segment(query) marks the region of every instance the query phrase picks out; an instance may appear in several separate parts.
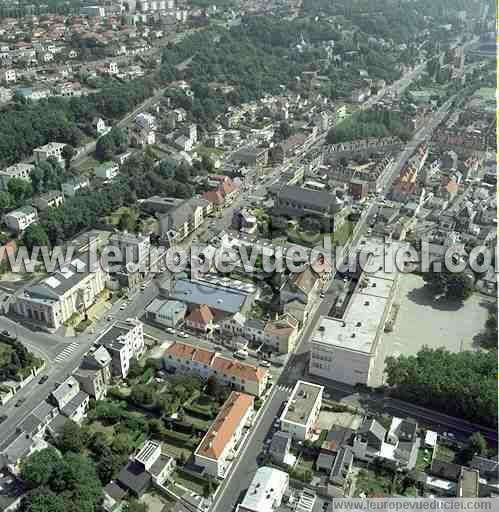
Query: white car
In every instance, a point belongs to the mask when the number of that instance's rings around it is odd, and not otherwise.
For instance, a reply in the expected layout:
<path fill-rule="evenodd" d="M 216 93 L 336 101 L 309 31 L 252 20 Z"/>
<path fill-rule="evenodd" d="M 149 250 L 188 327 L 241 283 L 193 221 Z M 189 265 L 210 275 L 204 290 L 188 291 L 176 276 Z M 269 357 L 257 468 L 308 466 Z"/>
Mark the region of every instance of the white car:
<path fill-rule="evenodd" d="M 190 336 L 187 333 L 183 332 L 179 332 L 178 335 L 183 338 L 187 338 Z"/>
<path fill-rule="evenodd" d="M 263 367 L 268 368 L 272 365 L 271 364 L 270 362 L 266 360 L 261 360 L 263 361 L 260 361 L 259 365 Z"/>
<path fill-rule="evenodd" d="M 119 311 L 122 311 L 126 309 L 127 305 L 128 304 L 122 304 L 119 309 L 121 310 Z"/>
<path fill-rule="evenodd" d="M 174 329 L 169 327 L 170 328 L 166 328 L 166 332 L 172 334 L 175 332 Z"/>

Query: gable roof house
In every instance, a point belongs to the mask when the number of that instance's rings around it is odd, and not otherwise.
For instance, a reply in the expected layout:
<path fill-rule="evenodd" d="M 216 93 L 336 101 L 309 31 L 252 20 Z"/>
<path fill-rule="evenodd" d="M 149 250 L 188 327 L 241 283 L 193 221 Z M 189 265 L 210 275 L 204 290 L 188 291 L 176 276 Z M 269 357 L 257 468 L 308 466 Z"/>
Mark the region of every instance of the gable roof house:
<path fill-rule="evenodd" d="M 195 463 L 204 468 L 205 472 L 210 475 L 217 478 L 223 478 L 236 454 L 239 444 L 244 432 L 244 428 L 248 425 L 253 412 L 254 397 L 244 393 L 232 392 L 228 399 L 222 407 L 218 415 L 196 450 L 194 454 Z"/>
<path fill-rule="evenodd" d="M 223 384 L 235 389 L 257 396 L 261 396 L 266 388 L 268 377 L 268 371 L 264 368 L 255 366 L 221 356 L 216 352 L 180 342 L 175 342 L 167 348 L 163 356 L 163 365 L 166 369 L 173 368 L 188 373 L 194 372 L 202 378 L 206 379 L 213 376 Z"/>
<path fill-rule="evenodd" d="M 85 416 L 88 409 L 89 401 L 89 395 L 80 389 L 80 386 L 77 380 L 72 376 L 70 376 L 63 382 L 51 393 L 50 398 L 57 406 L 62 415 L 77 423 L 81 423 Z"/>
<path fill-rule="evenodd" d="M 317 298 L 319 292 L 322 288 L 324 282 L 321 275 L 315 272 L 311 266 L 307 266 L 302 272 L 291 274 L 288 279 L 283 285 L 280 290 L 280 302 L 283 307 L 285 313 L 289 314 L 303 324 L 306 320 L 310 309 L 312 305 Z"/>

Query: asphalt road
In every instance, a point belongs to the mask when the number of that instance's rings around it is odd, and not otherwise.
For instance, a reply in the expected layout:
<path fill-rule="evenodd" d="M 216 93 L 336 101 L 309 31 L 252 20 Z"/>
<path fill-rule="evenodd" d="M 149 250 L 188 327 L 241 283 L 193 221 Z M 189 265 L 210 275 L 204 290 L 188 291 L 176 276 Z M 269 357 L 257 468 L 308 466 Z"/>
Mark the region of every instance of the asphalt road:
<path fill-rule="evenodd" d="M 0 407 L 0 415 L 7 415 L 8 419 L 2 423 L 0 431 L 0 444 L 13 433 L 26 416 L 42 401 L 46 399 L 57 383 L 61 382 L 77 368 L 83 356 L 93 344 L 99 335 L 112 324 L 106 319 L 110 315 L 113 320 L 121 320 L 142 315 L 145 307 L 157 295 L 158 291 L 155 283 L 152 280 L 144 291 L 138 291 L 129 299 L 121 299 L 115 302 L 106 314 L 94 324 L 92 328 L 82 335 L 71 337 L 65 337 L 55 334 L 49 334 L 34 330 L 3 316 L 0 317 L 0 330 L 8 330 L 12 333 L 16 333 L 21 342 L 30 350 L 38 356 L 44 359 L 46 363 L 45 369 L 29 384 L 21 390 L 5 405 Z M 49 377 L 44 384 L 39 384 L 40 378 L 45 375 Z M 23 403 L 16 408 L 16 403 L 24 399 Z M 124 303 L 128 304 L 122 311 L 121 308 Z"/>
<path fill-rule="evenodd" d="M 290 358 L 274 388 L 274 392 L 260 410 L 261 420 L 254 428 L 253 435 L 248 439 L 233 468 L 222 484 L 212 507 L 212 512 L 227 512 L 233 510 L 235 506 L 243 497 L 257 468 L 256 459 L 263 449 L 266 435 L 282 403 L 288 396 L 295 382 L 307 374 L 309 343 L 312 335 L 321 316 L 327 315 L 331 306 L 327 298 L 337 284 L 334 275 L 325 291 L 326 300 L 319 300 L 315 308 L 310 314 L 309 319 L 300 336 L 295 353 Z M 432 131 L 441 121 L 447 113 L 451 102 L 450 99 L 434 114 L 429 122 L 420 130 L 416 134 L 399 156 L 388 172 L 382 184 L 382 195 L 386 194 L 408 158 L 413 154 L 416 147 L 430 136 Z M 370 203 L 358 223 L 354 234 L 348 247 L 355 247 L 362 236 L 365 225 L 374 207 L 374 203 Z"/>

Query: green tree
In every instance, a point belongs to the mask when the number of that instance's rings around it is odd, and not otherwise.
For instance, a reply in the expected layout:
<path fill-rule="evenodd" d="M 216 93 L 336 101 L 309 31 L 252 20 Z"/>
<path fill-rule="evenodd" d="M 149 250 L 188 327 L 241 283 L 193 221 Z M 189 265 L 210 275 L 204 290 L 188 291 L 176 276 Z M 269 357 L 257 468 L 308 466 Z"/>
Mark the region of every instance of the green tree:
<path fill-rule="evenodd" d="M 68 452 L 81 453 L 85 447 L 88 440 L 86 432 L 76 423 L 70 420 L 64 424 L 61 434 L 57 437 L 57 447 L 64 453 Z"/>
<path fill-rule="evenodd" d="M 135 232 L 137 228 L 137 216 L 135 212 L 128 209 L 121 215 L 118 225 L 118 228 L 122 231 Z"/>
<path fill-rule="evenodd" d="M 487 453 L 487 445 L 486 441 L 483 436 L 480 432 L 474 432 L 468 439 L 466 444 L 463 449 L 461 453 L 461 457 L 463 464 L 468 464 L 475 455 L 481 456 L 485 456 Z"/>
<path fill-rule="evenodd" d="M 38 224 L 32 224 L 28 226 L 23 234 L 22 240 L 24 245 L 31 251 L 35 247 L 50 247 L 50 244 L 48 236 L 46 232 L 42 226 Z"/>
<path fill-rule="evenodd" d="M 7 192 L 0 192 L 0 210 L 4 210 L 8 209 L 11 205 L 12 203 L 12 199 L 9 193 Z"/>
<path fill-rule="evenodd" d="M 278 129 L 277 133 L 280 140 L 285 140 L 289 138 L 292 134 L 292 130 L 288 122 L 286 121 L 282 121 L 279 126 Z"/>
<path fill-rule="evenodd" d="M 40 487 L 31 491 L 25 496 L 22 499 L 18 511 L 21 512 L 67 512 L 73 509 L 73 504 L 64 496 L 60 495 L 45 487 Z"/>
<path fill-rule="evenodd" d="M 30 182 L 20 178 L 13 178 L 8 181 L 7 188 L 9 193 L 13 199 L 16 205 L 22 204 L 25 200 L 30 198 L 33 194 L 33 190 Z"/>
<path fill-rule="evenodd" d="M 65 168 L 67 172 L 68 171 L 70 167 L 72 158 L 75 156 L 76 152 L 74 148 L 70 145 L 66 144 L 63 149 L 62 152 L 62 156 L 64 160 L 65 164 Z"/>
<path fill-rule="evenodd" d="M 37 452 L 36 452 L 27 458 L 21 465 L 21 476 L 23 480 L 27 482 L 30 486 L 35 487 L 45 486 L 50 483 L 56 469 L 62 462 L 61 458 L 55 449 L 50 447 Z"/>

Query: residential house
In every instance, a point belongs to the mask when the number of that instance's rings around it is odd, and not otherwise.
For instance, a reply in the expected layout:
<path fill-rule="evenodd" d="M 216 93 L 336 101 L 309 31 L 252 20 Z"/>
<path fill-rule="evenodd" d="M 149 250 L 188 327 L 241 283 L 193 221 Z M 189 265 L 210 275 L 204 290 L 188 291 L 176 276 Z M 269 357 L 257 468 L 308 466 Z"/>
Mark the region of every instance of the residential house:
<path fill-rule="evenodd" d="M 295 348 L 299 333 L 299 321 L 289 314 L 285 314 L 281 316 L 267 321 L 263 330 L 265 343 L 271 350 L 281 354 L 287 354 L 292 352 Z"/>
<path fill-rule="evenodd" d="M 106 133 L 110 131 L 110 127 L 108 127 L 103 119 L 99 117 L 95 117 L 92 121 L 92 127 L 95 129 L 98 136 L 104 135 Z"/>
<path fill-rule="evenodd" d="M 176 463 L 175 459 L 162 453 L 161 446 L 159 442 L 148 440 L 134 457 L 130 459 L 118 474 L 115 483 L 124 490 L 136 498 L 141 498 L 152 484 L 163 486 L 176 468 Z"/>
<path fill-rule="evenodd" d="M 107 393 L 107 389 L 111 380 L 111 366 L 112 358 L 110 354 L 104 346 L 96 346 L 89 351 L 84 357 L 78 369 L 72 374 L 79 383 L 82 390 L 96 400 L 100 400 L 106 397 Z"/>
<path fill-rule="evenodd" d="M 254 397 L 247 394 L 233 391 L 222 407 L 216 418 L 194 453 L 195 464 L 204 468 L 205 473 L 216 478 L 224 478 L 238 450 L 245 428 L 249 426 L 254 411 Z"/>
<path fill-rule="evenodd" d="M 51 393 L 50 398 L 58 408 L 62 415 L 77 423 L 81 423 L 86 415 L 89 404 L 89 395 L 80 389 L 79 383 L 72 375 L 63 382 L 57 386 L 55 390 Z"/>
<path fill-rule="evenodd" d="M 156 298 L 146 307 L 146 317 L 148 320 L 164 326 L 168 328 L 175 328 L 179 323 L 183 321 L 187 311 L 187 306 L 182 302 L 174 300 L 163 300 Z"/>
<path fill-rule="evenodd" d="M 45 400 L 44 400 L 32 410 L 30 414 L 26 416 L 17 429 L 18 431 L 26 433 L 32 438 L 43 439 L 46 430 L 49 423 L 59 412 L 57 407 Z"/>
<path fill-rule="evenodd" d="M 321 386 L 300 380 L 296 384 L 283 412 L 280 418 L 280 429 L 284 432 L 288 432 L 296 441 L 303 441 L 312 439 L 316 432 L 316 425 L 322 404 L 323 386 Z"/>
<path fill-rule="evenodd" d="M 163 356 L 163 366 L 167 369 L 173 369 L 188 373 L 192 372 L 204 379 L 213 376 L 223 384 L 237 390 L 260 397 L 265 390 L 268 380 L 268 371 L 261 367 L 254 366 L 222 356 L 215 352 L 180 342 L 176 342 L 167 348 Z"/>
<path fill-rule="evenodd" d="M 282 465 L 282 464 L 292 466 L 296 458 L 291 454 L 291 445 L 292 437 L 290 433 L 278 431 L 273 435 L 269 448 L 268 453 L 274 463 Z"/>
<path fill-rule="evenodd" d="M 333 428 L 328 433 L 320 449 L 319 455 L 316 461 L 316 469 L 329 475 L 331 473 L 337 454 L 344 446 L 351 446 L 354 433 L 354 430 L 346 427 L 333 426 Z"/>
<path fill-rule="evenodd" d="M 354 458 L 354 455 L 350 447 L 341 447 L 336 456 L 329 476 L 328 489 L 328 494 L 334 496 L 344 496 L 347 485 L 351 476 Z"/>
<path fill-rule="evenodd" d="M 87 177 L 76 177 L 68 181 L 63 183 L 61 186 L 64 196 L 73 197 L 79 192 L 88 189 L 90 183 Z"/>
<path fill-rule="evenodd" d="M 40 211 L 44 211 L 50 208 L 56 208 L 62 206 L 64 202 L 64 196 L 62 192 L 56 191 L 49 191 L 33 199 L 33 206 L 37 208 Z"/>
<path fill-rule="evenodd" d="M 8 70 L 3 70 L 0 76 L 0 80 L 7 83 L 15 82 L 17 78 L 15 69 L 6 69 Z"/>
<path fill-rule="evenodd" d="M 258 225 L 256 217 L 246 209 L 244 208 L 239 210 L 235 210 L 232 217 L 232 227 L 237 230 L 247 234 L 253 234 L 257 231 Z"/>
<path fill-rule="evenodd" d="M 112 374 L 120 378 L 126 378 L 129 371 L 132 358 L 140 358 L 145 351 L 143 324 L 139 320 L 133 319 L 129 319 L 124 322 L 120 321 L 116 322 L 103 333 L 96 341 L 106 347 L 111 356 L 111 368 Z"/>
<path fill-rule="evenodd" d="M 61 164 L 63 164 L 64 160 L 62 153 L 62 149 L 67 145 L 63 143 L 52 142 L 42 146 L 34 149 L 33 153 L 36 163 L 39 163 L 48 159 L 49 158 L 54 158 Z"/>
<path fill-rule="evenodd" d="M 317 299 L 320 292 L 328 276 L 328 273 L 318 273 L 311 266 L 307 266 L 301 273 L 293 273 L 283 285 L 280 290 L 280 302 L 285 313 L 298 320 L 303 325 L 306 321 L 311 308 Z"/>
<path fill-rule="evenodd" d="M 75 257 L 66 268 L 58 271 L 18 292 L 14 306 L 15 312 L 31 321 L 36 321 L 50 329 L 56 330 L 75 314 L 85 312 L 95 301 L 98 296 L 105 288 L 107 274 L 98 261 L 93 261 L 89 254 L 82 254 Z"/>
<path fill-rule="evenodd" d="M 34 453 L 48 447 L 48 444 L 45 440 L 36 438 L 34 439 L 24 432 L 16 432 L 8 437 L 0 447 L 0 469 L 6 467 L 8 471 L 17 476 L 20 474 L 21 468 L 21 462 Z"/>
<path fill-rule="evenodd" d="M 232 180 L 225 176 L 216 176 L 211 178 L 215 185 L 214 188 L 204 193 L 202 197 L 211 203 L 213 211 L 219 210 L 229 205 L 233 202 L 239 191 Z"/>
<path fill-rule="evenodd" d="M 8 213 L 4 216 L 4 221 L 8 229 L 13 232 L 17 234 L 21 233 L 30 225 L 38 221 L 38 214 L 36 209 L 31 206 L 26 206 L 12 211 Z"/>
<path fill-rule="evenodd" d="M 365 420 L 354 437 L 352 449 L 356 458 L 368 462 L 377 458 L 382 459 L 388 464 L 392 464 L 395 468 L 406 469 L 413 469 L 416 464 L 420 441 L 417 435 L 417 423 L 412 420 L 407 420 L 395 417 L 393 417 L 388 433 L 375 419 Z"/>
<path fill-rule="evenodd" d="M 211 332 L 214 327 L 214 320 L 215 318 L 209 307 L 205 304 L 201 304 L 191 309 L 190 313 L 186 316 L 185 321 L 186 327 L 190 329 L 195 331 L 199 331 L 205 333 Z"/>
<path fill-rule="evenodd" d="M 0 186 L 3 190 L 7 190 L 7 186 L 9 182 L 12 178 L 17 178 L 28 181 L 31 181 L 31 171 L 36 167 L 33 165 L 20 163 L 9 166 L 2 171 L 0 171 Z"/>
<path fill-rule="evenodd" d="M 95 168 L 95 176 L 102 179 L 106 180 L 110 180 L 118 175 L 119 167 L 117 163 L 113 162 L 106 162 Z"/>
<path fill-rule="evenodd" d="M 210 203 L 204 199 L 198 198 L 192 198 L 174 207 L 160 217 L 160 224 L 161 234 L 163 238 L 179 242 L 186 238 L 191 233 L 198 229 L 202 224 L 209 209 Z"/>

